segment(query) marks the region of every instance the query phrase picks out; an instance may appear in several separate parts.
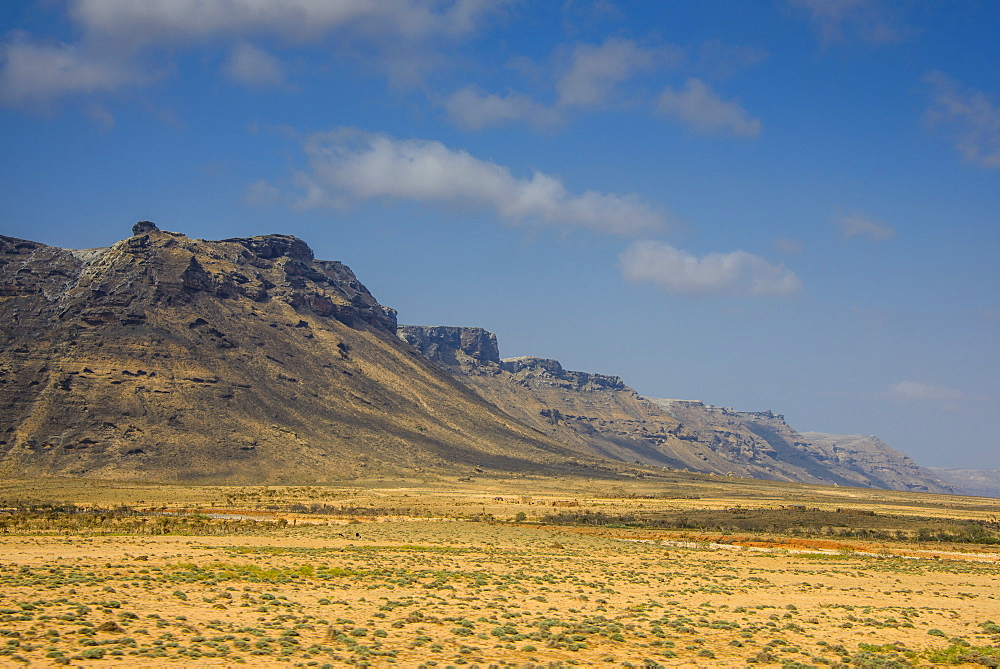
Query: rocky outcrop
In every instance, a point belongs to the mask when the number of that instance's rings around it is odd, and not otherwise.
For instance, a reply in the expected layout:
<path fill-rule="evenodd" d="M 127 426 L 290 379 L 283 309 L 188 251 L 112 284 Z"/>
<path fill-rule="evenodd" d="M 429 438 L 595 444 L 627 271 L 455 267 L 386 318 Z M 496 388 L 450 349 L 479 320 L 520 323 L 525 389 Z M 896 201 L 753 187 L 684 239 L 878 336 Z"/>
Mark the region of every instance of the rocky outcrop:
<path fill-rule="evenodd" d="M 729 408 L 712 406 L 699 401 L 653 399 L 669 414 L 680 421 L 688 438 L 710 444 L 715 451 L 723 451 L 739 466 L 763 472 L 757 477 L 848 486 L 946 493 L 952 492 L 951 488 L 928 470 L 918 466 L 907 456 L 889 447 L 874 437 L 847 437 L 809 432 L 800 433 L 787 424 L 783 416 L 772 412 L 741 412 Z"/>
<path fill-rule="evenodd" d="M 520 421 L 561 442 L 597 456 L 623 461 L 678 468 L 692 464 L 677 456 L 673 447 L 685 456 L 689 450 L 671 432 L 677 423 L 622 383 L 619 377 L 566 370 L 557 360 L 535 357 L 500 358 L 495 334 L 480 328 L 402 325 L 397 332 L 400 337 L 482 397 Z"/>
<path fill-rule="evenodd" d="M 480 328 L 439 326 L 414 326 L 404 325 L 397 328 L 398 336 L 430 360 L 450 371 L 473 374 L 494 372 L 500 369 L 500 360 L 496 337 L 493 333 Z"/>
<path fill-rule="evenodd" d="M 927 468 L 931 473 L 941 479 L 960 494 L 977 496 L 1000 498 L 1000 470 L 982 469 L 958 469 L 936 468 Z"/>
<path fill-rule="evenodd" d="M 324 317 L 333 317 L 348 325 L 365 323 L 391 334 L 396 330 L 396 311 L 381 306 L 346 266 L 338 262 L 315 261 L 311 250 L 303 241 L 282 234 L 214 242 L 191 240 L 181 234 L 161 231 L 152 222 L 144 221 L 133 226 L 133 236 L 107 249 L 92 249 L 82 252 L 55 248 L 33 242 L 0 236 L 0 295 L 25 298 L 8 307 L 13 317 L 35 326 L 38 318 L 64 323 L 77 317 L 86 325 L 141 323 L 146 307 L 172 307 L 209 297 L 224 300 L 246 298 L 259 304 L 278 299 L 298 310 Z"/>
<path fill-rule="evenodd" d="M 549 440 L 473 394 L 396 338 L 396 312 L 381 305 L 342 262 L 316 260 L 306 242 L 283 234 L 212 241 L 198 240 L 140 221 L 130 237 L 109 248 L 76 251 L 0 236 L 0 477 L 49 475 L 258 483 L 322 481 L 383 474 L 410 475 L 424 471 L 550 471 L 579 466 L 581 454 Z"/>
<path fill-rule="evenodd" d="M 941 492 L 951 491 L 945 484 L 901 454 L 881 444 L 838 445 L 836 450 L 815 444 L 789 426 L 781 415 L 770 412 L 742 412 L 693 401 L 643 398 L 618 377 L 566 370 L 557 360 L 533 357 L 500 358 L 495 335 L 480 328 L 400 326 L 399 336 L 481 396 L 523 422 L 564 443 L 602 457 L 720 475 L 827 484 Z"/>
<path fill-rule="evenodd" d="M 908 456 L 890 447 L 875 436 L 855 435 L 836 435 L 813 432 L 802 432 L 801 437 L 805 442 L 802 450 L 816 461 L 832 469 L 843 470 L 854 474 L 853 478 L 866 487 L 941 493 L 954 493 L 954 488 L 928 468 L 920 467 Z"/>
<path fill-rule="evenodd" d="M 557 360 L 527 356 L 504 359 L 501 362 L 501 368 L 523 384 L 538 388 L 548 386 L 584 392 L 601 391 L 630 391 L 619 377 L 592 373 L 565 370 Z"/>
<path fill-rule="evenodd" d="M 627 390 L 620 377 L 567 370 L 556 360 L 530 356 L 501 359 L 495 334 L 482 328 L 474 327 L 400 325 L 397 330 L 398 336 L 432 361 L 449 371 L 467 376 L 495 376 L 504 371 L 523 385 L 535 387 L 557 387 L 578 390 Z"/>

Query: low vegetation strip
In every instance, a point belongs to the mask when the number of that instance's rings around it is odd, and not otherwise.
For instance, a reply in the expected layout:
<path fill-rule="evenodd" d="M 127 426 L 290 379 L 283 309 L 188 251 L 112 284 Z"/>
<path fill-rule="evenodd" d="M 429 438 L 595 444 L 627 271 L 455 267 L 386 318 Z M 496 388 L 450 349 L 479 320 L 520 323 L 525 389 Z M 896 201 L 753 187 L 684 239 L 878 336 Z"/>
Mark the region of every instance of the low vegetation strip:
<path fill-rule="evenodd" d="M 804 537 L 894 541 L 968 543 L 990 545 L 1000 544 L 1000 522 L 979 520 L 953 521 L 914 516 L 880 515 L 873 512 L 862 513 L 852 510 L 823 511 L 816 509 L 751 509 L 705 510 L 691 509 L 667 514 L 662 512 L 611 514 L 588 510 L 548 514 L 539 518 L 542 522 L 560 525 L 577 525 L 606 527 L 687 530 L 726 532 L 755 532 Z"/>

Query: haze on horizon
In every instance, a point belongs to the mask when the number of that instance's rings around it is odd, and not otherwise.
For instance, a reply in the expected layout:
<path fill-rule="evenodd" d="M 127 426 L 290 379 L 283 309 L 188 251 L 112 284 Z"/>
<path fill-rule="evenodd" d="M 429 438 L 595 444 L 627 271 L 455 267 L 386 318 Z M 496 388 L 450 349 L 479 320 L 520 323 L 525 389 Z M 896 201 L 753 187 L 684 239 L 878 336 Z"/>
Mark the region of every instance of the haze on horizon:
<path fill-rule="evenodd" d="M 315 1 L 41 0 L 0 4 L 0 233 L 70 248 L 105 247 L 124 237 L 137 219 L 209 240 L 276 232 L 301 236 L 321 258 L 342 260 L 403 323 L 481 326 L 497 333 L 502 356 L 535 355 L 559 359 L 566 368 L 618 375 L 645 396 L 695 399 L 743 410 L 775 410 L 799 431 L 876 435 L 923 466 L 1000 468 L 1000 3 L 825 0 L 695 3 L 580 1 L 541 3 L 456 0 Z"/>

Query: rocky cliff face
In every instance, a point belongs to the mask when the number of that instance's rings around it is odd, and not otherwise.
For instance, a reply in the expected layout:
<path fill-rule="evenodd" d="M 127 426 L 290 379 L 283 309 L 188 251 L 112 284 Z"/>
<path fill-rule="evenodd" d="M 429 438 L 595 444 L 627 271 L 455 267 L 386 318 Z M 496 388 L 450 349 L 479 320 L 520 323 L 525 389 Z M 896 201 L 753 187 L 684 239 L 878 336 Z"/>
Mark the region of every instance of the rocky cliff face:
<path fill-rule="evenodd" d="M 816 445 L 787 425 L 782 416 L 769 412 L 740 412 L 695 401 L 646 399 L 624 384 L 619 377 L 565 370 L 556 360 L 532 357 L 500 359 L 495 335 L 480 328 L 400 326 L 398 335 L 480 395 L 523 422 L 560 441 L 603 457 L 721 475 L 804 482 L 950 493 L 948 486 L 901 454 L 880 443 L 831 446 Z"/>
<path fill-rule="evenodd" d="M 908 456 L 893 449 L 876 437 L 861 435 L 835 435 L 813 432 L 804 432 L 800 434 L 806 443 L 803 450 L 815 460 L 832 469 L 838 469 L 853 473 L 856 480 L 865 487 L 920 491 L 954 493 L 954 489 L 948 482 L 928 468 L 920 467 Z"/>
<path fill-rule="evenodd" d="M 931 473 L 941 479 L 947 484 L 955 489 L 959 494 L 1000 498 L 1000 470 L 978 469 L 962 469 L 928 468 Z"/>
<path fill-rule="evenodd" d="M 479 373 L 494 373 L 500 369 L 501 362 L 496 338 L 494 334 L 481 328 L 467 327 L 431 326 L 401 326 L 396 330 L 399 337 L 429 359 L 449 371 L 474 374 Z"/>
<path fill-rule="evenodd" d="M 597 472 L 614 470 L 613 460 L 725 475 L 946 492 L 946 485 L 876 439 L 796 433 L 776 414 L 738 412 L 693 402 L 645 399 L 615 376 L 565 370 L 556 360 L 533 357 L 501 359 L 494 334 L 475 328 L 397 326 L 395 311 L 382 306 L 343 263 L 317 260 L 304 241 L 282 234 L 212 241 L 196 240 L 140 221 L 130 237 L 107 249 L 69 250 L 0 235 L 0 477 L 55 475 L 138 479 L 268 483 L 329 481 L 361 476 L 406 475 L 432 470 L 454 473 L 480 471 Z"/>
<path fill-rule="evenodd" d="M 50 475 L 243 482 L 318 481 L 382 474 L 406 474 L 438 467 L 471 472 L 474 467 L 503 470 L 560 468 L 578 455 L 522 425 L 469 391 L 397 339 L 395 312 L 380 305 L 343 263 L 315 260 L 307 244 L 291 236 L 273 235 L 215 241 L 195 240 L 142 221 L 134 227 L 132 236 L 107 249 L 72 251 L 0 236 L 0 476 Z"/>
<path fill-rule="evenodd" d="M 561 442 L 599 456 L 624 461 L 679 468 L 687 466 L 686 456 L 689 450 L 671 433 L 677 423 L 625 385 L 618 377 L 565 370 L 558 361 L 539 357 L 500 358 L 494 334 L 479 328 L 412 326 L 399 326 L 398 335 L 475 392 L 522 422 Z"/>
<path fill-rule="evenodd" d="M 146 308 L 179 306 L 200 299 L 238 300 L 242 298 L 261 304 L 277 300 L 320 317 L 333 317 L 350 326 L 360 321 L 389 333 L 396 331 L 395 311 L 381 306 L 346 266 L 338 262 L 314 260 L 312 251 L 303 241 L 283 234 L 212 242 L 191 240 L 180 234 L 160 231 L 153 223 L 143 221 L 133 226 L 133 236 L 108 249 L 64 250 L 28 241 L 0 236 L 0 296 L 17 297 L 19 301 L 7 301 L 3 306 L 16 323 L 24 322 L 27 329 L 37 328 L 40 322 L 55 324 L 78 321 L 85 326 L 112 325 L 137 325 L 146 321 Z M 16 337 L 17 328 L 8 331 Z"/>
<path fill-rule="evenodd" d="M 893 449 L 874 437 L 848 437 L 810 432 L 799 433 L 787 424 L 783 416 L 770 412 L 743 412 L 693 401 L 654 399 L 657 404 L 680 421 L 691 438 L 708 443 L 716 450 L 724 450 L 738 465 L 764 472 L 760 477 L 851 486 L 945 493 L 953 492 L 949 486 L 927 469 L 919 467 L 907 456 Z"/>

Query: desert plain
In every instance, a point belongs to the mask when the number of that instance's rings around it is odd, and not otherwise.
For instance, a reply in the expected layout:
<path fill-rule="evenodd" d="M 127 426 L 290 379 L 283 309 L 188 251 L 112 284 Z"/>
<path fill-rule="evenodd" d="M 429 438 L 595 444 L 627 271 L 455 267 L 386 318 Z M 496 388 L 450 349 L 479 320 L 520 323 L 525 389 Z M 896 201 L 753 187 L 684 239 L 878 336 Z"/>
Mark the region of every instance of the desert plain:
<path fill-rule="evenodd" d="M 237 666 L 564 667 L 573 666 L 650 667 L 755 666 L 824 667 L 997 666 L 1000 662 L 1000 500 L 674 474 L 619 481 L 530 477 L 359 481 L 329 486 L 191 486 L 55 479 L 0 483 L 0 663 L 4 666 Z"/>

